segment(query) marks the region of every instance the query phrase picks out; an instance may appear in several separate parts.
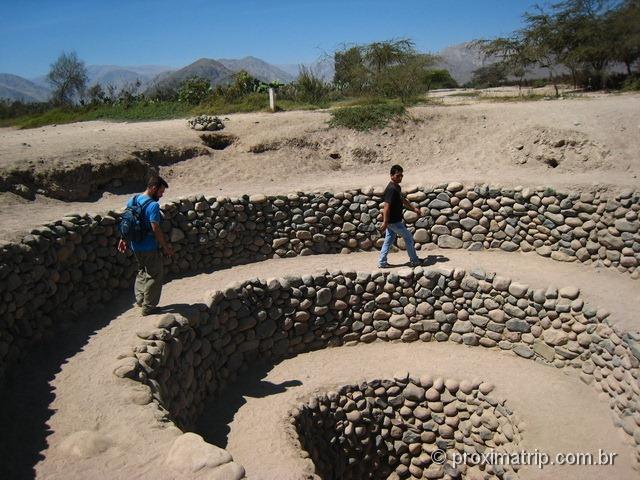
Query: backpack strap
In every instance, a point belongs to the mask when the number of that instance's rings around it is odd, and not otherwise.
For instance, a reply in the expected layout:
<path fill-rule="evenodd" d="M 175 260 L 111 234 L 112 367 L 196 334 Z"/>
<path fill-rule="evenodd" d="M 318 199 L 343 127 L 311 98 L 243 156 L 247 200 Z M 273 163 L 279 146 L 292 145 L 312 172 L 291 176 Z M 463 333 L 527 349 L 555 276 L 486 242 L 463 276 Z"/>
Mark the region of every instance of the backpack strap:
<path fill-rule="evenodd" d="M 147 218 L 146 213 L 146 209 L 149 204 L 152 203 L 153 199 L 151 198 L 146 199 L 142 204 L 139 204 L 140 210 L 141 208 L 141 213 L 143 217 L 143 221 L 147 224 L 148 228 L 151 229 L 151 223 L 149 219 Z"/>
<path fill-rule="evenodd" d="M 140 206 L 141 207 L 141 211 L 144 212 L 146 208 L 153 200 L 152 198 L 149 198 L 143 202 Z"/>

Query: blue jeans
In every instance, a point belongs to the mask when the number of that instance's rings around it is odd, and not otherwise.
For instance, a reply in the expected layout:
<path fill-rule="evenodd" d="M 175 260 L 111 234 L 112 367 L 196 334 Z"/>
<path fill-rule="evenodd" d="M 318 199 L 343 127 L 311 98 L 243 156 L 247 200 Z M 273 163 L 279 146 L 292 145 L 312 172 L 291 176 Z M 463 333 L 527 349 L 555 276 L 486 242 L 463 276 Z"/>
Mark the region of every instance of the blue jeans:
<path fill-rule="evenodd" d="M 412 235 L 408 230 L 402 221 L 395 223 L 391 223 L 387 225 L 385 239 L 380 254 L 379 261 L 379 265 L 383 265 L 387 263 L 387 258 L 389 250 L 397 235 L 399 235 L 403 238 L 411 262 L 418 263 L 420 261 L 416 252 Z"/>

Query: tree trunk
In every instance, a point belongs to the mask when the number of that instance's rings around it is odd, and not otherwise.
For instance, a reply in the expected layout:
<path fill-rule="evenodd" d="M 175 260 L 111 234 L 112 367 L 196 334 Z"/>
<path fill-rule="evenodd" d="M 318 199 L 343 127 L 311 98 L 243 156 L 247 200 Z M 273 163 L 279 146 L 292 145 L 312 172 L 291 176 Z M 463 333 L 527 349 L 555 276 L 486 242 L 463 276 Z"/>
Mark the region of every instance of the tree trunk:
<path fill-rule="evenodd" d="M 559 97 L 559 91 L 558 86 L 555 80 L 555 78 L 551 71 L 549 71 L 549 79 L 552 84 L 553 84 L 555 91 L 555 96 L 558 97 Z"/>

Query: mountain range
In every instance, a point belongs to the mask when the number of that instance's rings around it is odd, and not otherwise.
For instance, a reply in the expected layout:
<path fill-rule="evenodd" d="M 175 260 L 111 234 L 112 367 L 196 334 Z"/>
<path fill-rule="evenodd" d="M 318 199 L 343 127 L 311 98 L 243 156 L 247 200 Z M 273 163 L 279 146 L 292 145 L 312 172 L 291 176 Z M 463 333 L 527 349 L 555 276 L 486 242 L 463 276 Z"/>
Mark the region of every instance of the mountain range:
<path fill-rule="evenodd" d="M 153 80 L 146 85 L 146 91 L 151 92 L 168 88 L 175 88 L 188 79 L 194 77 L 200 77 L 209 80 L 212 86 L 222 85 L 232 83 L 234 73 L 243 70 L 247 71 L 251 76 L 267 83 L 277 80 L 284 83 L 289 83 L 296 77 L 260 59 L 251 56 L 240 59 L 215 59 L 202 58 L 187 66 L 175 71 L 161 73 Z"/>
<path fill-rule="evenodd" d="M 24 102 L 37 102 L 46 101 L 50 95 L 50 90 L 34 82 L 13 74 L 0 73 L 0 98 L 12 100 L 18 100 Z"/>
<path fill-rule="evenodd" d="M 216 59 L 202 58 L 180 69 L 165 66 L 147 65 L 136 66 L 88 65 L 87 70 L 90 86 L 99 83 L 105 87 L 111 84 L 117 91 L 140 80 L 140 91 L 150 92 L 167 87 L 175 87 L 188 78 L 198 76 L 208 79 L 214 86 L 228 83 L 232 80 L 234 72 L 245 70 L 254 77 L 262 81 L 269 82 L 277 80 L 284 83 L 291 82 L 297 77 L 301 64 L 273 65 L 255 57 L 248 56 L 241 59 Z M 461 85 L 471 80 L 473 70 L 487 63 L 477 49 L 471 48 L 469 44 L 464 43 L 447 47 L 438 53 L 442 60 L 438 67 L 448 69 L 453 78 Z M 29 80 L 12 74 L 0 74 L 0 98 L 30 102 L 44 101 L 49 97 L 51 89 L 44 75 Z M 303 65 L 326 81 L 331 81 L 335 72 L 331 57 L 320 60 Z"/>

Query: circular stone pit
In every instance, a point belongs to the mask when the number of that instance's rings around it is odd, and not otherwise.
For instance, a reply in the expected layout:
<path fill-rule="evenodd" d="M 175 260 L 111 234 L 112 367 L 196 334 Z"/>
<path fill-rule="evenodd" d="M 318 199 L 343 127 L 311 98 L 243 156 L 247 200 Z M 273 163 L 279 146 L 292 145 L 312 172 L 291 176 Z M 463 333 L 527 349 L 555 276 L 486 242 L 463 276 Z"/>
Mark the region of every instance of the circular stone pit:
<path fill-rule="evenodd" d="M 518 449 L 520 434 L 514 416 L 503 400 L 499 400 L 488 395 L 494 389 L 491 384 L 465 380 L 459 381 L 448 378 L 425 376 L 417 378 L 399 374 L 395 379 L 376 379 L 314 396 L 307 403 L 292 411 L 292 420 L 297 430 L 301 446 L 314 462 L 316 473 L 323 479 L 383 479 L 458 478 L 468 476 L 468 467 L 480 471 L 471 461 L 469 466 L 463 462 L 464 455 L 474 458 L 480 454 L 508 455 Z M 480 465 L 490 478 L 513 479 L 518 478 L 512 465 Z"/>
<path fill-rule="evenodd" d="M 448 342 L 511 352 L 520 357 L 579 374 L 584 383 L 593 385 L 608 402 L 616 422 L 635 444 L 635 456 L 640 456 L 639 440 L 640 414 L 637 410 L 639 369 L 632 338 L 607 322 L 608 313 L 586 304 L 577 288 L 534 289 L 523 283 L 477 269 L 468 273 L 461 269 L 426 269 L 420 267 L 392 272 L 363 273 L 339 271 L 266 280 L 252 279 L 209 294 L 206 304 L 195 304 L 182 315 L 169 314 L 159 318 L 156 329 L 137 333 L 143 342 L 135 347 L 116 370 L 116 375 L 140 381 L 148 386 L 161 412 L 183 429 L 193 429 L 206 406 L 207 399 L 218 395 L 260 360 L 276 361 L 302 353 L 329 347 L 347 346 L 377 341 L 424 342 Z"/>

